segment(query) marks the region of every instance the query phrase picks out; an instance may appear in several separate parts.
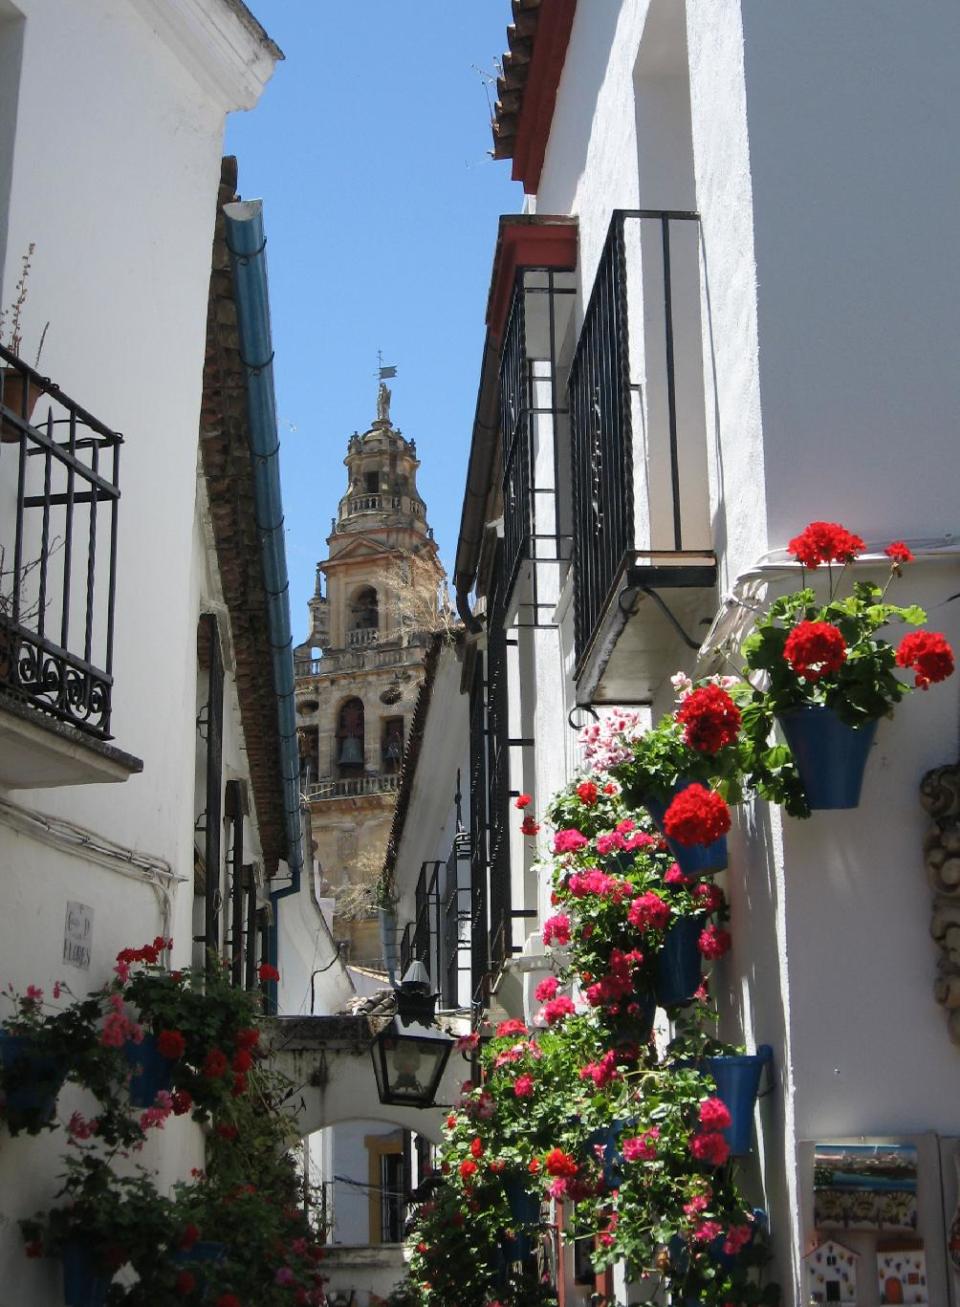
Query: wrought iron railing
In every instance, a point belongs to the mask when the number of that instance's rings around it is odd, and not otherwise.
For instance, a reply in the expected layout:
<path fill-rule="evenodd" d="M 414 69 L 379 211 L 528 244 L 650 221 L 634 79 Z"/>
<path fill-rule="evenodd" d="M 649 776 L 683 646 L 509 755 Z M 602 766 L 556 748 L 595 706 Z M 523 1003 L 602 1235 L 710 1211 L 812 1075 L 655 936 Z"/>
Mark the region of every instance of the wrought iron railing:
<path fill-rule="evenodd" d="M 460 974 L 470 974 L 470 890 L 469 873 L 471 848 L 468 834 L 463 834 L 456 839 L 447 861 L 442 927 L 442 961 L 441 994 L 442 1006 L 449 1009 L 460 1006 Z"/>
<path fill-rule="evenodd" d="M 485 984 L 489 972 L 487 831 L 486 722 L 483 665 L 483 654 L 477 652 L 469 693 L 470 833 L 471 839 L 470 884 L 471 992 L 475 997 Z"/>
<path fill-rule="evenodd" d="M 665 438 L 669 465 L 672 535 L 658 547 L 679 552 L 684 548 L 677 409 L 673 284 L 671 262 L 671 230 L 675 224 L 699 224 L 699 215 L 687 211 L 621 210 L 613 214 L 573 360 L 568 389 L 571 421 L 575 635 L 578 671 L 628 555 L 636 546 L 635 526 L 632 397 L 630 366 L 628 279 L 625 228 L 629 221 L 655 223 L 659 228 L 659 257 L 663 294 L 663 342 L 665 366 L 666 431 L 646 432 L 648 448 Z"/>
<path fill-rule="evenodd" d="M 0 688 L 99 739 L 109 739 L 113 674 L 119 454 L 122 439 L 8 350 L 0 347 Z"/>
<path fill-rule="evenodd" d="M 509 721 L 507 639 L 504 623 L 505 579 L 503 569 L 503 546 L 499 544 L 494 565 L 495 588 L 491 596 L 487 646 L 487 741 L 488 745 L 487 806 L 489 839 L 490 898 L 489 902 L 490 960 L 495 967 L 510 957 L 512 945 L 511 911 L 512 905 L 509 829 Z"/>
<path fill-rule="evenodd" d="M 399 775 L 382 773 L 349 778 L 325 780 L 311 786 L 307 789 L 307 798 L 314 801 L 349 797 L 358 797 L 395 791 L 399 788 Z"/>
<path fill-rule="evenodd" d="M 498 379 L 499 431 L 503 460 L 504 562 L 507 598 L 511 595 L 523 560 L 557 564 L 569 556 L 569 536 L 562 535 L 558 509 L 559 427 L 565 420 L 557 377 L 563 318 L 570 309 L 559 305 L 563 299 L 572 300 L 576 293 L 572 274 L 549 269 L 527 268 L 518 273 L 501 348 Z M 552 610 L 557 599 L 540 601 L 537 567 L 532 570 L 532 594 L 524 602 L 531 623 L 544 623 L 544 610 Z"/>

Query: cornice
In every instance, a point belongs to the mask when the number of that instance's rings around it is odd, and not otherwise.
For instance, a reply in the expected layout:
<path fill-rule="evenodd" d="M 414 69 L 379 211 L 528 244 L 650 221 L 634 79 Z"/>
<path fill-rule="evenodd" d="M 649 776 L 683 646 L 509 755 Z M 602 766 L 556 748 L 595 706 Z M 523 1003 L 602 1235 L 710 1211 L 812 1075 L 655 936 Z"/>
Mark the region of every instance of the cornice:
<path fill-rule="evenodd" d="M 132 6 L 207 93 L 221 101 L 226 111 L 251 109 L 257 102 L 278 61 L 284 58 L 283 54 L 240 0 L 129 0 Z"/>

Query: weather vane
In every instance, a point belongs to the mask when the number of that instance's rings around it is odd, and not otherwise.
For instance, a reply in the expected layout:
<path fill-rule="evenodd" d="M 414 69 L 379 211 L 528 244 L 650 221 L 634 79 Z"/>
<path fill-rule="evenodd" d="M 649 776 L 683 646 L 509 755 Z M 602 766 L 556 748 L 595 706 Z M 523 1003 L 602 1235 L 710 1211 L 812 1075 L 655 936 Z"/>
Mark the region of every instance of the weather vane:
<path fill-rule="evenodd" d="M 377 353 L 378 361 L 378 367 L 377 374 L 379 383 L 377 403 L 377 420 L 389 423 L 390 419 L 389 410 L 391 398 L 391 390 L 385 385 L 386 380 L 396 377 L 397 373 L 397 366 L 383 364 L 383 354 L 379 349 Z"/>

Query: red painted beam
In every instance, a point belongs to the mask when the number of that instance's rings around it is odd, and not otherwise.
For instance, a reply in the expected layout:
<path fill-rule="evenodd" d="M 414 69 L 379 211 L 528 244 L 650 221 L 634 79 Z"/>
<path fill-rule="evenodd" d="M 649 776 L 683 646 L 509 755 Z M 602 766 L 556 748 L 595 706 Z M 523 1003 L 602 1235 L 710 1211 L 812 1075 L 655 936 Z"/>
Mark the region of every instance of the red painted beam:
<path fill-rule="evenodd" d="M 577 263 L 578 228 L 575 221 L 544 218 L 539 220 L 519 217 L 514 223 L 502 218 L 488 304 L 487 325 L 492 335 L 499 338 L 504 328 L 518 269 L 528 267 L 573 270 Z"/>
<path fill-rule="evenodd" d="M 512 179 L 522 181 L 526 194 L 534 194 L 538 190 L 546 147 L 550 132 L 558 87 L 567 52 L 577 0 L 542 0 L 513 151 Z"/>

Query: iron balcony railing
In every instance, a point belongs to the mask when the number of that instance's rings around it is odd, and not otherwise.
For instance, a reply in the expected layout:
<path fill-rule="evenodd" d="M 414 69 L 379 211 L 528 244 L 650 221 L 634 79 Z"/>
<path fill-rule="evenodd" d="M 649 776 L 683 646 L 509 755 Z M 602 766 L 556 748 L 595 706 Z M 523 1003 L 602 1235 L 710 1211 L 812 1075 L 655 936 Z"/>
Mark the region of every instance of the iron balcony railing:
<path fill-rule="evenodd" d="M 306 791 L 307 799 L 318 801 L 348 797 L 359 797 L 397 791 L 399 784 L 399 774 L 371 774 L 359 777 L 325 780 L 310 786 Z"/>
<path fill-rule="evenodd" d="M 568 415 L 561 402 L 562 389 L 558 377 L 558 354 L 576 293 L 573 273 L 541 268 L 526 268 L 518 272 L 500 352 L 498 383 L 498 421 L 503 463 L 502 486 L 504 512 L 503 557 L 507 598 L 513 593 L 522 561 L 557 564 L 569 557 L 569 527 L 562 529 L 557 490 L 561 473 L 560 436 Z M 550 624 L 543 615 L 552 610 L 557 600 L 551 589 L 541 599 L 538 567 L 531 571 L 532 593 L 523 601 L 530 624 Z"/>
<path fill-rule="evenodd" d="M 109 740 L 113 676 L 119 456 L 122 439 L 6 348 L 0 347 L 0 688 L 91 735 Z"/>
<path fill-rule="evenodd" d="M 677 399 L 677 333 L 675 325 L 675 277 L 671 241 L 677 227 L 699 229 L 699 215 L 691 211 L 621 210 L 613 214 L 573 360 L 568 388 L 571 424 L 575 630 L 577 674 L 618 579 L 638 546 L 634 497 L 633 404 L 644 385 L 631 379 L 630 309 L 645 310 L 643 336 L 649 392 L 651 359 L 661 344 L 653 338 L 662 329 L 663 369 L 663 417 L 657 416 L 656 428 L 644 431 L 648 459 L 661 458 L 668 470 L 662 499 L 669 499 L 669 524 L 662 539 L 649 541 L 653 549 L 678 552 L 684 549 L 685 496 L 690 488 L 681 483 L 681 447 Z M 629 268 L 626 234 L 628 223 L 644 224 L 644 241 L 657 232 L 656 274 L 650 245 L 644 245 L 643 278 L 662 289 L 662 314 L 654 316 L 649 290 L 642 292 L 642 302 L 630 306 L 627 283 L 638 293 L 640 268 Z M 659 494 L 657 488 L 650 488 L 651 500 Z"/>

